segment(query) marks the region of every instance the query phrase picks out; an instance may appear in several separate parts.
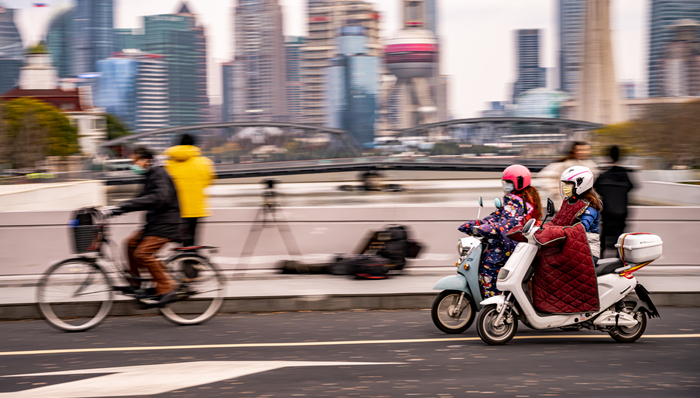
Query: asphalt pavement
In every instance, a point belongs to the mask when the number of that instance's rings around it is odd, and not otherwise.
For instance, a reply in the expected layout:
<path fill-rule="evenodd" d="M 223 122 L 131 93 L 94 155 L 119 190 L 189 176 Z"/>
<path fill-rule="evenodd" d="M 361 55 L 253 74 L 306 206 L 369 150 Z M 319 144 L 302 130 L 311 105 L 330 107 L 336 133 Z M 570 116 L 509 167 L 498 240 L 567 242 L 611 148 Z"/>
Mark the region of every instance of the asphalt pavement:
<path fill-rule="evenodd" d="M 500 397 L 580 396 L 611 397 L 700 397 L 700 308 L 661 307 L 661 319 L 651 319 L 644 337 L 632 345 L 616 343 L 608 335 L 589 331 L 567 332 L 556 331 L 536 332 L 521 325 L 515 339 L 505 346 L 492 347 L 480 342 L 474 326 L 461 335 L 445 335 L 434 328 L 427 310 L 398 310 L 276 313 L 220 315 L 202 326 L 177 327 L 156 316 L 110 318 L 92 331 L 71 334 L 59 332 L 42 321 L 7 321 L 0 324 L 0 397 L 91 397 L 116 396 L 201 397 L 462 397 L 490 395 Z"/>

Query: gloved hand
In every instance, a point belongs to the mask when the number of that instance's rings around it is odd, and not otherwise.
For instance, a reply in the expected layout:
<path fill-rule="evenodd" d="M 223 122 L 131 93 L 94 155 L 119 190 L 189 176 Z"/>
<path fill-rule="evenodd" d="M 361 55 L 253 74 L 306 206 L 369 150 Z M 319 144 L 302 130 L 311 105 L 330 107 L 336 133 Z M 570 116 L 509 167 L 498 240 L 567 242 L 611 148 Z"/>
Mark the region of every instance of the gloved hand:
<path fill-rule="evenodd" d="M 119 207 L 113 206 L 108 206 L 101 209 L 100 208 L 100 213 L 101 213 L 103 217 L 107 218 L 120 215 L 124 213 L 123 212 Z"/>

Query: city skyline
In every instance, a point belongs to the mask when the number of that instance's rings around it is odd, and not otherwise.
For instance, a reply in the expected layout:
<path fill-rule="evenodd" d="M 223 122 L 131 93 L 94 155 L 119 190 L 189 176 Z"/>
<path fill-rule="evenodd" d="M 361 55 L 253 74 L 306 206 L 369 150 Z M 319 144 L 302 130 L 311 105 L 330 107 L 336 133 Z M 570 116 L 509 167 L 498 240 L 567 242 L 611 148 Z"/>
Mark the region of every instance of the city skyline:
<path fill-rule="evenodd" d="M 512 93 L 512 84 L 516 79 L 514 29 L 543 29 L 542 48 L 542 66 L 550 68 L 557 65 L 556 0 L 533 0 L 524 4 L 517 0 L 495 0 L 487 3 L 469 0 L 438 0 L 438 13 L 440 20 L 438 31 L 443 44 L 441 74 L 452 76 L 452 88 L 449 94 L 450 111 L 454 117 L 474 117 L 486 107 L 485 102 L 509 99 Z M 617 74 L 619 82 L 632 81 L 643 84 L 646 80 L 648 39 L 648 2 L 636 0 L 615 0 L 612 7 L 613 43 Z M 236 1 L 232 0 L 211 1 L 191 0 L 187 3 L 199 16 L 208 33 L 208 46 L 211 50 L 208 62 L 208 93 L 213 103 L 221 103 L 221 63 L 232 59 L 233 27 L 227 19 Z M 115 28 L 138 28 L 141 16 L 174 12 L 181 0 L 153 0 L 146 3 L 133 0 L 118 0 L 115 9 Z M 58 4 L 72 3 L 64 0 L 47 0 L 51 7 L 44 9 L 31 9 L 31 0 L 0 0 L 10 7 L 19 8 L 18 25 L 26 45 L 41 35 L 44 28 L 31 27 L 30 19 L 38 26 L 42 20 L 46 24 Z M 306 36 L 306 0 L 279 0 L 283 10 L 285 35 Z M 375 5 L 382 15 L 381 38 L 388 37 L 400 28 L 400 1 L 367 1 Z M 473 62 L 476 55 L 480 62 Z"/>

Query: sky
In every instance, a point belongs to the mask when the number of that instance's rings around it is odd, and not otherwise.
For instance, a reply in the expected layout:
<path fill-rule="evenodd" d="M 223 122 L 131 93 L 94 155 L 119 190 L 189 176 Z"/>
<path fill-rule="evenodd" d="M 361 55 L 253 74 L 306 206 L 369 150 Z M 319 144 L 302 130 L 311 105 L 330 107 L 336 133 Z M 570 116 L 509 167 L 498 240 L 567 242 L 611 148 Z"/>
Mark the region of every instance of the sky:
<path fill-rule="evenodd" d="M 438 0 L 438 34 L 441 40 L 441 73 L 450 76 L 449 97 L 450 114 L 456 118 L 476 117 L 486 106 L 486 102 L 509 100 L 516 76 L 515 29 L 542 29 L 541 66 L 555 68 L 557 52 L 556 21 L 556 0 Z M 646 81 L 648 34 L 648 0 L 613 0 L 612 11 L 613 48 L 617 81 L 622 82 L 632 81 L 644 86 Z M 188 5 L 206 29 L 208 41 L 208 91 L 212 103 L 221 103 L 221 69 L 219 64 L 233 59 L 233 8 L 236 0 L 189 0 Z M 31 6 L 37 0 L 0 0 L 5 7 L 21 9 L 15 19 L 26 46 L 42 38 L 52 14 L 75 2 L 67 0 L 43 0 L 50 7 L 36 8 Z M 115 28 L 134 28 L 142 26 L 142 16 L 173 13 L 179 9 L 182 0 L 115 0 Z M 306 34 L 306 0 L 279 0 L 284 16 L 284 35 L 302 36 Z M 400 0 L 366 0 L 375 5 L 382 16 L 381 35 L 388 38 L 401 27 Z"/>

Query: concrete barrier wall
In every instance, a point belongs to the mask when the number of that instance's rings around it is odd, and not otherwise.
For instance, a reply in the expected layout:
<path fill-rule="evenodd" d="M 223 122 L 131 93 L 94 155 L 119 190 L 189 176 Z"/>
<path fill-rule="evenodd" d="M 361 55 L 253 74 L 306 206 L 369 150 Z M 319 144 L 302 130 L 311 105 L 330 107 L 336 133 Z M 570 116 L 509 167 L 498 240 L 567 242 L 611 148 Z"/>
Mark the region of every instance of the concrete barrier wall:
<path fill-rule="evenodd" d="M 410 267 L 422 268 L 452 266 L 456 256 L 456 240 L 464 235 L 456 230 L 463 221 L 476 218 L 477 207 L 351 207 L 289 208 L 281 209 L 279 215 L 286 218 L 306 262 L 326 261 L 338 253 L 351 253 L 368 231 L 389 223 L 400 223 L 410 226 L 414 238 L 419 240 L 426 246 L 420 258 L 411 262 Z M 72 256 L 66 223 L 71 215 L 68 211 L 18 212 L 0 212 L 0 276 L 39 275 L 53 263 Z M 653 264 L 659 266 L 669 265 L 700 266 L 700 207 L 636 207 L 631 210 L 630 230 L 650 232 L 661 236 L 664 242 L 664 255 Z M 219 252 L 213 260 L 224 269 L 236 269 L 243 246 L 257 212 L 257 208 L 214 209 L 213 217 L 207 218 L 201 228 L 201 243 L 221 247 Z M 253 256 L 247 263 L 247 269 L 270 269 L 280 260 L 290 258 L 277 229 L 271 225 L 262 232 Z M 121 245 L 128 234 L 138 228 L 142 214 L 129 214 L 113 219 L 111 231 L 115 239 Z M 482 217 L 494 209 L 483 208 Z"/>
<path fill-rule="evenodd" d="M 106 206 L 106 188 L 103 181 L 89 180 L 58 183 L 33 183 L 9 185 L 0 185 L 0 211 L 33 211 L 37 209 L 48 210 L 54 210 L 71 209 L 89 206 Z"/>

